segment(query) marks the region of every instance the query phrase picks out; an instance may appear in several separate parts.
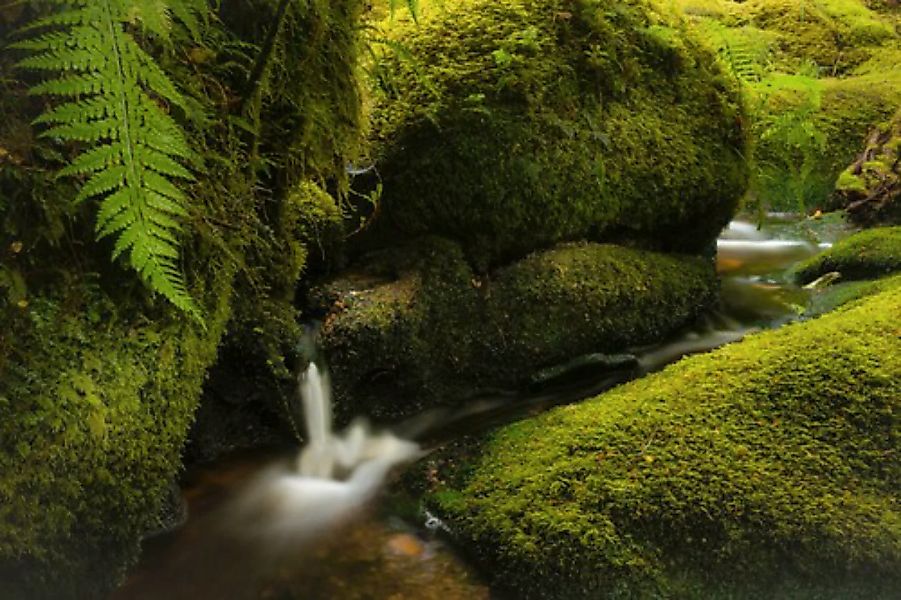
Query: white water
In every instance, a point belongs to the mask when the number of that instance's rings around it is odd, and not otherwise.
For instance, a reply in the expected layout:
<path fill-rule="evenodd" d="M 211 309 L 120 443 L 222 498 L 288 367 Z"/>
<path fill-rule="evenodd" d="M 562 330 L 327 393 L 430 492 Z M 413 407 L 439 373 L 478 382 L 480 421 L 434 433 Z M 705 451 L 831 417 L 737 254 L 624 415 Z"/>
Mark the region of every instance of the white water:
<path fill-rule="evenodd" d="M 416 458 L 422 453 L 418 444 L 399 438 L 388 432 L 374 432 L 364 419 L 355 420 L 343 433 L 333 432 L 329 379 L 312 363 L 299 378 L 298 391 L 303 403 L 307 444 L 301 451 L 295 465 L 288 468 L 281 467 L 268 470 L 251 485 L 238 504 L 239 514 L 251 521 L 254 531 L 267 537 L 295 541 L 325 532 L 360 514 L 377 493 L 393 468 Z"/>

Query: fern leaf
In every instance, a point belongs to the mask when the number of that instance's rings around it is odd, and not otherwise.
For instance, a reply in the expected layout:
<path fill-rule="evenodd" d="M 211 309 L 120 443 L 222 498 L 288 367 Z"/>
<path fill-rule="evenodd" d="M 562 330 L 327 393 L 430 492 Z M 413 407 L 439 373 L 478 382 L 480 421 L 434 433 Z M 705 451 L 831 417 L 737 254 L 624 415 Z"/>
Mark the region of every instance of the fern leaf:
<path fill-rule="evenodd" d="M 83 144 L 83 151 L 58 175 L 86 177 L 74 201 L 100 200 L 95 229 L 98 239 L 114 236 L 113 259 L 123 256 L 149 288 L 201 322 L 200 311 L 188 292 L 179 264 L 180 235 L 187 212 L 188 198 L 179 185 L 194 179 L 186 165 L 193 157 L 183 131 L 165 111 L 162 104 L 183 106 L 185 100 L 165 73 L 128 33 L 128 25 L 139 23 L 145 31 L 166 40 L 174 15 L 192 29 L 207 6 L 198 0 L 50 0 L 58 7 L 55 13 L 32 23 L 28 30 L 42 32 L 18 43 L 14 47 L 32 53 L 18 64 L 20 68 L 50 73 L 50 78 L 31 88 L 30 93 L 62 98 L 62 102 L 36 119 L 36 123 L 47 127 L 40 135 Z"/>

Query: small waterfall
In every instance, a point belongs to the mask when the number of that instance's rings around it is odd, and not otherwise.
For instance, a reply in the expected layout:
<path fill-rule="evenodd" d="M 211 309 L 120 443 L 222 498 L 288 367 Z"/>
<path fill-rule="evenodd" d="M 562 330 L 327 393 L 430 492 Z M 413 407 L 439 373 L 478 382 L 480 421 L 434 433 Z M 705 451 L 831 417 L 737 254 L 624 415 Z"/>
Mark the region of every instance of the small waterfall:
<path fill-rule="evenodd" d="M 301 450 L 294 465 L 270 468 L 250 486 L 238 502 L 238 520 L 249 524 L 254 533 L 275 540 L 295 541 L 325 532 L 358 515 L 374 497 L 393 468 L 413 460 L 422 455 L 419 445 L 386 432 L 374 431 L 365 419 L 357 419 L 343 432 L 333 432 L 331 396 L 328 376 L 312 363 L 298 378 L 298 392 L 303 404 L 307 443 Z"/>

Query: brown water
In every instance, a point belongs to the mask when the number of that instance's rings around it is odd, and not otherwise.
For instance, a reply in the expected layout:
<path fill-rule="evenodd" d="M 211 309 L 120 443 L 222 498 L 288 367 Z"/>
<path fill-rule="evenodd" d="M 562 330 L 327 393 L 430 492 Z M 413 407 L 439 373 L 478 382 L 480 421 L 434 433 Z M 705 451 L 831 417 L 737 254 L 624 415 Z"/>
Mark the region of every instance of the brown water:
<path fill-rule="evenodd" d="M 146 540 L 142 560 L 124 586 L 113 595 L 114 600 L 205 599 L 342 600 L 373 599 L 408 600 L 474 600 L 497 598 L 473 566 L 465 562 L 436 527 L 429 527 L 412 503 L 395 495 L 383 495 L 343 522 L 317 534 L 277 534 L 256 524 L 277 507 L 261 505 L 256 516 L 235 510 L 235 501 L 263 480 L 270 469 L 291 470 L 297 449 L 237 456 L 193 471 L 185 478 L 183 490 L 190 517 L 178 530 Z M 690 353 L 701 352 L 738 339 L 759 328 L 774 327 L 799 317 L 811 294 L 785 281 L 784 272 L 793 263 L 819 251 L 815 239 L 772 240 L 754 230 L 750 225 L 740 223 L 726 232 L 719 246 L 718 268 L 723 278 L 722 307 L 694 326 L 655 347 L 635 349 L 638 365 L 599 377 L 577 378 L 533 396 L 514 393 L 483 398 L 454 411 L 435 411 L 398 425 L 396 431 L 433 448 L 456 437 L 546 410 L 552 406 L 589 397 L 631 378 L 651 372 Z"/>
<path fill-rule="evenodd" d="M 440 537 L 424 527 L 413 527 L 391 510 L 403 507 L 398 501 L 394 506 L 372 506 L 352 521 L 322 535 L 304 539 L 261 539 L 234 522 L 231 501 L 252 485 L 257 472 L 286 456 L 284 452 L 238 455 L 190 474 L 183 488 L 190 516 L 183 528 L 145 541 L 142 561 L 123 587 L 114 594 L 113 599 L 168 600 L 208 599 L 335 600 L 390 599 L 395 600 L 481 600 L 493 597 L 487 588 Z"/>

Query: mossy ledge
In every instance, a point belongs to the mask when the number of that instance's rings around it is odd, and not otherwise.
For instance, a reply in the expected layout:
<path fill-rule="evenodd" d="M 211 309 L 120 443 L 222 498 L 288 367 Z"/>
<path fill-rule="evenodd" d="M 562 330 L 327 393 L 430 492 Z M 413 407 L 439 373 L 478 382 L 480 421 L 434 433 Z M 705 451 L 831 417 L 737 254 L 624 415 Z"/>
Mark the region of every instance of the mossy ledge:
<path fill-rule="evenodd" d="M 472 549 L 498 586 L 514 591 L 519 598 L 893 598 L 901 584 L 901 512 L 896 501 L 901 479 L 897 414 L 901 400 L 901 346 L 897 318 L 901 311 L 901 277 L 887 281 L 884 291 L 815 320 L 756 335 L 712 353 L 683 360 L 661 372 L 578 405 L 567 406 L 499 430 L 437 460 L 440 482 L 427 494 L 427 504 L 448 521 L 464 546 Z"/>
<path fill-rule="evenodd" d="M 368 232 L 371 245 L 431 233 L 456 239 L 482 271 L 556 242 L 580 239 L 609 242 L 630 237 L 667 250 L 696 251 L 706 248 L 730 218 L 747 182 L 741 105 L 736 87 L 724 76 L 712 54 L 700 46 L 672 14 L 645 0 L 465 0 L 427 3 L 417 24 L 400 20 L 388 26 L 387 36 L 409 52 L 387 54 L 377 67 L 386 85 L 376 92 L 373 111 L 373 154 L 385 185 L 379 210 Z"/>
<path fill-rule="evenodd" d="M 875 228 L 857 233 L 839 242 L 824 252 L 798 265 L 794 270 L 797 281 L 806 284 L 830 272 L 839 272 L 844 280 L 873 279 L 901 270 L 901 226 L 895 227 Z"/>
<path fill-rule="evenodd" d="M 620 352 L 629 347 L 659 340 L 685 324 L 714 302 L 718 288 L 712 262 L 702 258 L 664 254 L 594 243 L 568 244 L 533 254 L 486 277 L 475 276 L 458 245 L 445 239 L 432 238 L 373 255 L 366 266 L 327 283 L 318 290 L 319 303 L 329 310 L 321 334 L 324 351 L 333 372 L 337 402 L 344 411 L 354 411 L 382 417 L 398 417 L 431 405 L 452 403 L 480 389 L 513 388 L 528 380 L 537 370 L 592 352 Z"/>

